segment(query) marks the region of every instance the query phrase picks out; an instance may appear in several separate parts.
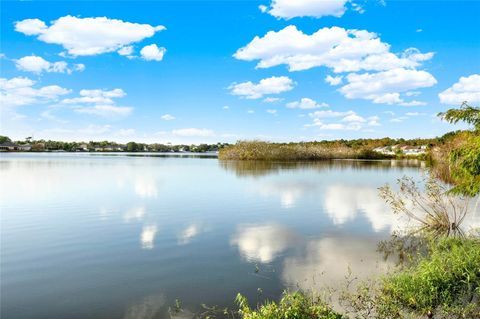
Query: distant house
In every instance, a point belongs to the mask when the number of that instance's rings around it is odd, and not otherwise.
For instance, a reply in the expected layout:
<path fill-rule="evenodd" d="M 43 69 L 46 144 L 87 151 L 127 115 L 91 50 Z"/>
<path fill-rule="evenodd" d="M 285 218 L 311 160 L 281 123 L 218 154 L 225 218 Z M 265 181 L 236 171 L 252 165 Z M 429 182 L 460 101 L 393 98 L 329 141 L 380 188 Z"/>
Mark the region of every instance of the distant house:
<path fill-rule="evenodd" d="M 103 146 L 95 147 L 94 150 L 98 152 L 122 152 L 126 150 L 126 146 L 124 145 L 106 145 L 108 146 Z"/>
<path fill-rule="evenodd" d="M 11 142 L 5 142 L 0 144 L 0 151 L 14 151 L 18 150 L 19 145 L 16 144 Z"/>
<path fill-rule="evenodd" d="M 394 151 L 393 147 L 385 146 L 387 147 L 378 147 L 372 150 L 381 154 L 388 155 L 395 155 L 395 151 Z"/>
<path fill-rule="evenodd" d="M 386 155 L 394 155 L 398 153 L 401 154 L 409 156 L 417 156 L 426 153 L 427 147 L 426 145 L 419 146 L 397 145 L 393 145 L 395 146 L 390 146 L 380 147 L 373 149 L 376 152 Z"/>
<path fill-rule="evenodd" d="M 33 147 L 29 144 L 25 144 L 21 145 L 18 145 L 18 150 L 21 151 L 30 151 L 32 148 Z"/>
<path fill-rule="evenodd" d="M 402 149 L 403 154 L 412 156 L 416 156 L 427 153 L 426 152 L 426 145 L 425 147 L 421 146 L 421 147 L 408 146 L 403 148 Z"/>
<path fill-rule="evenodd" d="M 88 144 L 84 143 L 83 143 L 79 145 L 78 146 L 76 149 L 77 152 L 89 151 Z"/>

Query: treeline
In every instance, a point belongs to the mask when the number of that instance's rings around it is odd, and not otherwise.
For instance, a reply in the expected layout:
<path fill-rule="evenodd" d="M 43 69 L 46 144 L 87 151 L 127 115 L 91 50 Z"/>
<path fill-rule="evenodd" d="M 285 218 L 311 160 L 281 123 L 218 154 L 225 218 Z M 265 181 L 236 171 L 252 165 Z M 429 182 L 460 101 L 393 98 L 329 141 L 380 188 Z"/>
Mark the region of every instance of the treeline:
<path fill-rule="evenodd" d="M 198 152 L 202 153 L 207 152 L 215 152 L 230 144 L 224 143 L 191 145 L 183 144 L 176 145 L 156 143 L 150 144 L 144 143 L 130 142 L 123 144 L 111 141 L 70 142 L 47 140 L 35 140 L 28 138 L 22 141 L 12 141 L 8 136 L 0 136 L 0 144 L 8 143 L 12 143 L 23 146 L 28 145 L 31 147 L 30 151 L 63 151 L 67 152 L 86 151 L 116 151 L 139 152 Z"/>

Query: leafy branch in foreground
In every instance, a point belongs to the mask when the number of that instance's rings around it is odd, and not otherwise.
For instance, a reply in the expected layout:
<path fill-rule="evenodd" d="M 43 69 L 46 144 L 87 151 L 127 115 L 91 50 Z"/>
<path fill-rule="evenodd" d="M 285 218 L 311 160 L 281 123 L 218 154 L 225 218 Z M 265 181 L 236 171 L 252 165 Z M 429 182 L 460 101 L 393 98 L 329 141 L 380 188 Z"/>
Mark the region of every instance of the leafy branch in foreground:
<path fill-rule="evenodd" d="M 411 219 L 420 226 L 413 231 L 416 233 L 422 233 L 436 237 L 441 236 L 464 236 L 464 233 L 460 226 L 464 220 L 469 208 L 469 198 L 462 196 L 457 196 L 448 192 L 448 189 L 435 179 L 431 178 L 426 181 L 424 191 L 420 190 L 416 182 L 411 178 L 405 176 L 398 180 L 399 192 L 394 192 L 388 184 L 380 188 L 380 197 L 384 199 L 390 206 L 393 212 L 397 214 L 402 214 Z"/>
<path fill-rule="evenodd" d="M 475 131 L 480 131 L 480 108 L 471 106 L 466 101 L 462 103 L 461 108 L 455 109 L 450 109 L 445 112 L 438 113 L 438 116 L 450 123 L 455 124 L 459 122 L 464 122 L 473 125 Z"/>

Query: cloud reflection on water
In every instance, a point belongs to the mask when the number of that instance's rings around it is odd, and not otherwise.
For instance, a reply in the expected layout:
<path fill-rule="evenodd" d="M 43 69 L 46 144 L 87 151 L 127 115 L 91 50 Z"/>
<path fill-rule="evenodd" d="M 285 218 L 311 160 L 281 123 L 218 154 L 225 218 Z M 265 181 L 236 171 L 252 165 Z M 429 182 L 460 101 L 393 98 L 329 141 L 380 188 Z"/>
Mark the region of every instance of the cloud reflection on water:
<path fill-rule="evenodd" d="M 232 237 L 230 241 L 230 245 L 237 246 L 243 258 L 247 260 L 264 263 L 268 263 L 272 261 L 297 241 L 298 237 L 295 233 L 283 226 L 275 224 L 265 224 L 261 225 L 247 225 L 239 226 L 236 232 Z"/>
<path fill-rule="evenodd" d="M 335 225 L 341 225 L 356 218 L 362 212 L 370 223 L 374 232 L 379 232 L 385 230 L 391 231 L 396 227 L 402 224 L 398 215 L 393 214 L 389 206 L 380 198 L 378 189 L 370 186 L 360 185 L 334 184 L 326 187 L 324 201 L 324 207 L 327 214 Z"/>
<path fill-rule="evenodd" d="M 319 184 L 307 181 L 299 180 L 297 181 L 280 181 L 268 182 L 254 185 L 255 191 L 259 193 L 260 195 L 268 197 L 280 197 L 280 201 L 281 207 L 286 209 L 294 207 L 297 201 L 303 197 L 307 193 L 315 192 Z"/>
<path fill-rule="evenodd" d="M 180 245 L 185 245 L 191 242 L 196 236 L 202 232 L 202 228 L 201 225 L 193 223 L 188 226 L 179 233 L 177 237 L 178 239 L 177 243 Z"/>
<path fill-rule="evenodd" d="M 134 190 L 136 195 L 142 198 L 157 198 L 158 194 L 158 190 L 157 185 L 155 179 L 151 178 L 140 177 L 136 177 L 133 184 L 134 184 Z"/>
<path fill-rule="evenodd" d="M 154 247 L 154 242 L 157 231 L 157 226 L 155 225 L 147 225 L 143 226 L 140 238 L 142 249 L 153 249 Z"/>
<path fill-rule="evenodd" d="M 140 221 L 144 218 L 146 211 L 144 206 L 138 206 L 130 209 L 125 213 L 123 217 L 125 222 L 129 222 L 133 220 Z"/>
<path fill-rule="evenodd" d="M 359 279 L 363 279 L 386 271 L 390 263 L 381 260 L 380 255 L 376 250 L 377 241 L 367 238 L 355 237 L 327 237 L 318 239 L 309 240 L 303 248 L 303 251 L 298 255 L 285 258 L 283 265 L 282 278 L 286 286 L 291 287 L 298 287 L 304 290 L 324 288 L 325 287 L 337 287 L 345 283 L 345 276 L 348 272 L 348 268 L 351 267 L 352 274 Z"/>

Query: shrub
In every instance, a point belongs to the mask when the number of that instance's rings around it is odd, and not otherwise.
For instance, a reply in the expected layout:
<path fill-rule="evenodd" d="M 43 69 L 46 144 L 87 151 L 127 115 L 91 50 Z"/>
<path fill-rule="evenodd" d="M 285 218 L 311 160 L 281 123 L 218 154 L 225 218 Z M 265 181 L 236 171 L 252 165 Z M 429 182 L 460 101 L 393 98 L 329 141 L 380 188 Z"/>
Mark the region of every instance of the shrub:
<path fill-rule="evenodd" d="M 416 182 L 412 178 L 404 177 L 398 180 L 399 191 L 394 193 L 388 184 L 380 188 L 380 196 L 390 205 L 393 212 L 398 214 L 402 214 L 415 222 L 417 227 L 413 228 L 412 234 L 419 233 L 434 236 L 463 236 L 464 233 L 461 227 L 463 221 L 469 210 L 469 198 L 455 195 L 449 193 L 447 188 L 435 179 L 431 178 L 426 181 L 424 190 L 421 190 Z"/>
<path fill-rule="evenodd" d="M 395 317 L 396 314 L 407 313 L 421 315 L 429 314 L 432 316 L 438 314 L 444 317 L 475 318 L 480 318 L 480 241 L 476 238 L 471 239 L 443 238 L 437 241 L 432 241 L 429 247 L 430 251 L 427 257 L 419 258 L 419 263 L 396 274 L 384 277 L 378 302 L 378 312 L 386 317 Z"/>
<path fill-rule="evenodd" d="M 239 307 L 239 314 L 241 318 L 246 319 L 331 319 L 338 319 L 345 318 L 340 314 L 335 312 L 324 302 L 320 298 L 312 296 L 308 296 L 300 292 L 295 292 L 291 293 L 285 292 L 279 302 L 267 302 L 253 310 L 249 307 L 247 299 L 239 293 L 235 299 Z"/>

